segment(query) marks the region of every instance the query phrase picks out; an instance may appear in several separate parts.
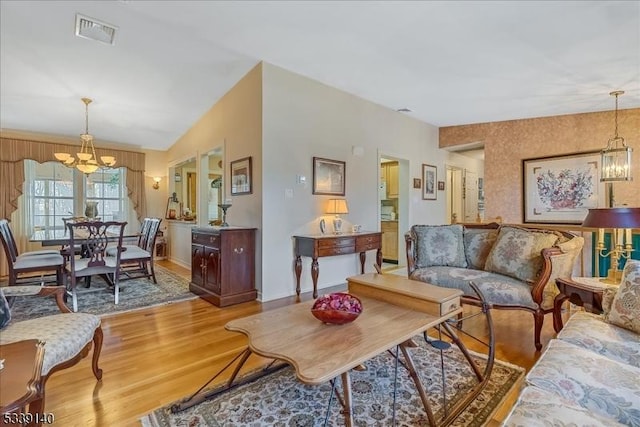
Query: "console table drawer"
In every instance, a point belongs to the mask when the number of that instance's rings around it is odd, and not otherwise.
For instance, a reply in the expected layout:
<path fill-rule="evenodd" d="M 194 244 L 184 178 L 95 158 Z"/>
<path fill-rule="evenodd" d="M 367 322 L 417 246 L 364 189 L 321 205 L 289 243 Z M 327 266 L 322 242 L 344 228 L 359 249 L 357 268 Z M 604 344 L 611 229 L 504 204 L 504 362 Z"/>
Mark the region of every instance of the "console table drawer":
<path fill-rule="evenodd" d="M 371 235 L 369 236 L 361 236 L 356 239 L 356 252 L 360 252 L 377 249 L 381 247 L 381 240 L 380 235 Z"/>
<path fill-rule="evenodd" d="M 318 253 L 319 257 L 323 257 L 337 255 L 350 254 L 355 253 L 355 246 L 351 245 L 352 246 L 339 246 L 331 247 L 319 248 Z"/>
<path fill-rule="evenodd" d="M 351 237 L 337 237 L 339 238 L 321 239 L 318 242 L 318 247 L 321 251 L 323 248 L 332 247 L 355 246 L 355 239 Z"/>

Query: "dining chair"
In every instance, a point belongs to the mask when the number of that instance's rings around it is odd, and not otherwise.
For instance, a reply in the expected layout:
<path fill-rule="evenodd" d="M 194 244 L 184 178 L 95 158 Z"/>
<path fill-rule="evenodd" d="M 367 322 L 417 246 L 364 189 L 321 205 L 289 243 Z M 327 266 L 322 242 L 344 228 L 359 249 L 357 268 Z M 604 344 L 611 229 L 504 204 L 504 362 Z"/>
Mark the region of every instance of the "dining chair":
<path fill-rule="evenodd" d="M 83 248 L 81 255 L 71 256 L 66 267 L 66 272 L 68 277 L 67 286 L 72 296 L 72 306 L 75 313 L 78 309 L 76 288 L 79 278 L 100 275 L 114 288 L 114 303 L 119 304 L 119 275 L 121 255 L 123 248 L 123 235 L 126 222 L 116 222 L 88 221 L 86 222 L 75 222 L 67 224 L 70 241 L 70 248 L 80 244 Z M 110 241 L 116 242 L 114 256 L 107 256 L 107 246 Z"/>
<path fill-rule="evenodd" d="M 142 223 L 141 230 L 137 245 L 124 245 L 125 250 L 121 253 L 121 274 L 120 279 L 121 281 L 139 278 L 152 278 L 153 282 L 157 284 L 153 261 L 153 254 L 156 240 L 161 220 L 160 218 L 145 218 Z M 107 250 L 108 255 L 115 256 L 116 249 L 112 247 Z"/>
<path fill-rule="evenodd" d="M 9 285 L 14 286 L 20 284 L 40 284 L 46 282 L 53 281 L 57 284 L 63 284 L 63 278 L 64 260 L 59 251 L 53 250 L 42 250 L 19 253 L 16 242 L 7 219 L 0 219 L 0 237 L 8 264 L 9 276 Z M 39 272 L 41 276 L 25 276 L 25 274 Z M 44 274 L 55 272 L 55 279 Z"/>

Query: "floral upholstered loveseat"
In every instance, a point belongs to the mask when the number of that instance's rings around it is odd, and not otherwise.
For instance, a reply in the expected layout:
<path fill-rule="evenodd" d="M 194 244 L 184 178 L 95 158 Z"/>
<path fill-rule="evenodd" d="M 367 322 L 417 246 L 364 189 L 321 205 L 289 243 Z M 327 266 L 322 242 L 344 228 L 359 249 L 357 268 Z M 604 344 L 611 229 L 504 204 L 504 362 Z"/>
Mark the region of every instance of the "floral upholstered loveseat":
<path fill-rule="evenodd" d="M 603 315 L 578 312 L 571 317 L 562 331 L 549 344 L 546 350 L 527 376 L 522 390 L 504 425 L 533 427 L 558 425 L 585 426 L 640 426 L 640 261 L 628 260 L 625 266 L 620 286 L 605 289 L 603 299 Z"/>
<path fill-rule="evenodd" d="M 574 263 L 584 244 L 584 239 L 570 233 L 526 228 L 518 226 L 493 224 L 483 225 L 464 225 L 458 224 L 437 226 L 423 225 L 414 225 L 405 236 L 406 243 L 408 278 L 444 287 L 461 289 L 464 293 L 463 302 L 476 304 L 479 300 L 468 283 L 475 283 L 488 303 L 498 309 L 516 309 L 527 310 L 533 314 L 535 325 L 534 332 L 536 349 L 541 350 L 540 334 L 545 315 L 552 312 L 554 299 L 558 292 L 554 279 L 562 277 L 570 278 Z"/>

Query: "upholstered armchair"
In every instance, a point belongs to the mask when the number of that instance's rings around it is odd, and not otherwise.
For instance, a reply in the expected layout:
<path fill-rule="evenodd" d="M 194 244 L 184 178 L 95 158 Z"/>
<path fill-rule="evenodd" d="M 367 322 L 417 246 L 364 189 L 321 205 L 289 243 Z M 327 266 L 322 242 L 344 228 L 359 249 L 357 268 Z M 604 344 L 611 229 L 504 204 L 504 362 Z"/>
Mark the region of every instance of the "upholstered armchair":
<path fill-rule="evenodd" d="M 74 365 L 89 354 L 92 344 L 94 348 L 92 364 L 93 374 L 99 381 L 102 377 L 102 370 L 97 366 L 102 346 L 103 336 L 100 317 L 85 313 L 73 313 L 64 303 L 65 287 L 33 286 L 11 286 L 9 287 L 0 287 L 0 346 L 20 341 L 33 339 L 44 342 L 44 357 L 40 380 L 36 385 L 39 396 L 29 407 L 31 412 L 43 413 L 45 402 L 45 385 L 52 373 Z M 11 321 L 10 308 L 5 296 L 11 299 L 30 298 L 41 296 L 50 296 L 54 297 L 61 313 L 22 321 Z"/>

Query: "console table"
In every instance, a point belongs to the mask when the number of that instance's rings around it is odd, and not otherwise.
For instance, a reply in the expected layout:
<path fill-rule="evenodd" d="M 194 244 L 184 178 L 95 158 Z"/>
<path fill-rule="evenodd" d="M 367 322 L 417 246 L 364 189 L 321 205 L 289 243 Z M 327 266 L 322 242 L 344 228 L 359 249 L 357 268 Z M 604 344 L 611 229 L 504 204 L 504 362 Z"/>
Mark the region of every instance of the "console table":
<path fill-rule="evenodd" d="M 294 244 L 296 283 L 296 292 L 299 299 L 300 293 L 300 279 L 302 271 L 302 267 L 301 256 L 312 257 L 311 271 L 311 275 L 313 282 L 313 298 L 317 298 L 317 284 L 319 273 L 319 269 L 318 258 L 323 257 L 352 254 L 356 253 L 360 253 L 361 274 L 364 274 L 364 268 L 366 257 L 366 251 L 371 250 L 377 250 L 376 257 L 376 262 L 380 267 L 382 263 L 381 241 L 382 242 L 381 232 L 370 232 L 365 231 L 356 233 L 347 233 L 336 235 L 307 235 L 293 236 Z"/>

